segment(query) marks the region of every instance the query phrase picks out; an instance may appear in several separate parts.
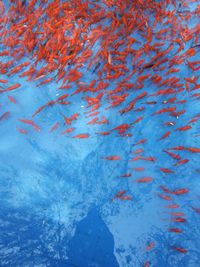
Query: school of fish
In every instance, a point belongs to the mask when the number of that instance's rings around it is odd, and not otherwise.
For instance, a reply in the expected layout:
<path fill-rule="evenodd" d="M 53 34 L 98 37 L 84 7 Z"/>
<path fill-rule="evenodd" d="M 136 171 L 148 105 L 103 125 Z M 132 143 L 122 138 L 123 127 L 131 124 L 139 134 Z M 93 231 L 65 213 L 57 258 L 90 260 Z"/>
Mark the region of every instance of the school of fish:
<path fill-rule="evenodd" d="M 133 167 L 126 173 L 119 173 L 118 179 L 132 179 L 132 187 L 141 186 L 147 187 L 158 178 L 160 184 L 154 197 L 161 198 L 169 215 L 170 227 L 167 231 L 174 235 L 184 235 L 184 229 L 182 225 L 189 222 L 181 205 L 182 199 L 191 193 L 192 188 L 183 188 L 183 181 L 177 180 L 176 187 L 170 182 L 183 172 L 194 158 L 199 156 L 200 147 L 192 145 L 198 143 L 199 133 L 195 131 L 199 129 L 200 113 L 188 114 L 188 102 L 197 105 L 200 99 L 200 3 L 195 0 L 169 0 L 163 1 L 145 0 L 107 0 L 95 1 L 91 0 L 51 1 L 19 1 L 10 0 L 9 8 L 5 8 L 4 1 L 0 1 L 0 96 L 7 96 L 7 104 L 0 107 L 0 121 L 1 125 L 11 117 L 12 113 L 9 109 L 9 105 L 20 105 L 20 96 L 14 92 L 20 92 L 21 88 L 20 79 L 36 83 L 35 90 L 47 90 L 42 87 L 54 83 L 55 98 L 44 103 L 35 110 L 30 117 L 19 117 L 14 127 L 16 131 L 25 136 L 35 131 L 39 134 L 44 130 L 39 118 L 55 106 L 61 106 L 63 112 L 59 113 L 60 118 L 48 130 L 49 134 L 64 135 L 83 142 L 87 139 L 97 135 L 104 139 L 110 136 L 129 139 L 132 144 L 129 160 Z M 158 135 L 156 129 L 151 129 L 153 137 L 160 146 L 159 150 L 151 154 L 147 147 L 151 140 L 148 138 L 134 139 L 134 135 L 148 120 L 159 120 L 163 135 Z M 112 201 L 134 201 L 134 197 L 128 189 L 124 188 L 117 192 L 113 192 Z M 119 154 L 103 155 L 98 156 L 100 161 L 107 161 L 108 165 L 125 160 Z M 160 174 L 159 178 L 149 175 L 145 163 L 157 164 Z M 74 104 L 77 94 L 85 104 L 73 114 L 68 112 L 70 106 Z M 186 254 L 189 248 L 183 246 L 179 243 L 172 243 L 169 248 L 181 254 Z M 90 127 L 90 132 L 82 132 L 76 127 L 76 121 L 82 118 L 85 120 L 85 124 Z M 114 126 L 105 115 L 110 112 L 120 117 L 120 124 Z M 157 243 L 153 241 L 146 244 L 146 252 L 153 250 Z M 193 141 L 191 145 L 185 145 L 184 138 L 188 133 Z M 192 212 L 200 215 L 200 206 L 190 206 Z M 187 22 L 195 18 L 199 21 L 189 28 Z M 177 144 L 175 138 L 177 134 L 182 137 L 182 143 Z M 198 176 L 200 171 L 198 167 L 192 170 L 194 176 Z M 161 165 L 160 154 L 166 159 L 165 165 Z M 17 83 L 10 82 L 11 77 L 17 77 Z M 151 266 L 151 262 L 147 260 L 142 266 Z M 186 77 L 182 71 L 183 67 L 188 70 Z M 87 72 L 92 74 L 88 83 Z M 134 178 L 136 173 L 141 173 L 140 177 Z M 95 131 L 97 125 L 101 131 Z"/>

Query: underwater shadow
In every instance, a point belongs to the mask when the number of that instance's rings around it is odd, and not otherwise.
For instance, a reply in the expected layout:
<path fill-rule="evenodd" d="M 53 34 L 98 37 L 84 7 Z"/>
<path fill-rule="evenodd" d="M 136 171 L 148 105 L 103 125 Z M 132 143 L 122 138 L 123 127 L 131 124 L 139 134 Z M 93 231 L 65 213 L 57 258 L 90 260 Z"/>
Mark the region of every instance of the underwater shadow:
<path fill-rule="evenodd" d="M 70 240 L 69 245 L 69 250 L 68 255 L 69 259 L 67 262 L 67 266 L 72 267 L 120 267 L 114 255 L 114 239 L 108 228 L 100 216 L 97 207 L 91 209 L 85 218 L 78 223 L 75 233 L 74 237 Z"/>

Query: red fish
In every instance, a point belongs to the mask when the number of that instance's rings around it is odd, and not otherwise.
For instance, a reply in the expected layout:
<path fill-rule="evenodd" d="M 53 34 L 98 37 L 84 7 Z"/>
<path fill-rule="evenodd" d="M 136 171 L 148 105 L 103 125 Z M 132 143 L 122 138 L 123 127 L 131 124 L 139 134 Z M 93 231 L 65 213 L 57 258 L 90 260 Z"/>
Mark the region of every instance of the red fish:
<path fill-rule="evenodd" d="M 119 177 L 126 178 L 131 177 L 133 175 L 130 173 L 126 173 L 122 175 Z"/>
<path fill-rule="evenodd" d="M 132 125 L 136 123 L 137 123 L 143 119 L 143 116 L 142 116 L 138 118 L 132 123 L 129 125 Z"/>
<path fill-rule="evenodd" d="M 172 218 L 171 221 L 174 222 L 182 223 L 186 222 L 186 219 L 181 217 L 174 217 L 176 218 Z"/>
<path fill-rule="evenodd" d="M 54 78 L 49 78 L 39 83 L 37 86 L 38 87 L 41 85 L 47 84 L 48 83 L 54 80 L 52 79 Z"/>
<path fill-rule="evenodd" d="M 183 231 L 181 229 L 177 228 L 169 228 L 170 233 L 171 232 L 178 233 L 182 233 Z"/>
<path fill-rule="evenodd" d="M 190 148 L 187 148 L 185 149 L 193 153 L 200 153 L 200 148 L 188 147 Z"/>
<path fill-rule="evenodd" d="M 159 139 L 157 140 L 161 140 L 169 136 L 171 133 L 169 130 L 168 132 L 167 132 Z"/>
<path fill-rule="evenodd" d="M 143 266 L 144 267 L 150 267 L 150 263 L 151 265 L 150 261 L 146 261 Z"/>
<path fill-rule="evenodd" d="M 158 194 L 159 197 L 163 199 L 168 201 L 172 200 L 172 197 L 170 196 L 165 195 L 161 194 Z"/>
<path fill-rule="evenodd" d="M 156 160 L 156 158 L 152 157 L 141 157 L 141 160 L 150 161 L 155 162 Z"/>
<path fill-rule="evenodd" d="M 181 195 L 185 194 L 189 192 L 189 189 L 183 188 L 179 189 L 178 189 L 172 192 L 173 194 L 177 195 Z"/>
<path fill-rule="evenodd" d="M 9 95 L 7 96 L 11 103 L 12 102 L 13 104 L 17 104 L 17 101 L 11 96 Z"/>
<path fill-rule="evenodd" d="M 105 136 L 110 134 L 110 132 L 96 132 L 96 134 L 99 134 Z"/>
<path fill-rule="evenodd" d="M 164 108 L 160 110 L 159 110 L 152 114 L 152 115 L 156 115 L 168 112 L 171 112 L 176 110 L 176 107 L 170 107 L 168 108 Z"/>
<path fill-rule="evenodd" d="M 135 181 L 135 182 L 142 183 L 147 183 L 152 181 L 154 179 L 151 177 L 142 177 L 144 178 L 140 178 L 136 180 Z"/>
<path fill-rule="evenodd" d="M 187 159 L 181 159 L 183 160 L 179 160 L 175 165 L 174 163 L 174 166 L 183 165 L 181 164 L 185 164 L 190 161 Z"/>
<path fill-rule="evenodd" d="M 0 90 L 0 94 L 1 93 L 8 91 L 11 91 L 16 89 L 20 87 L 22 85 L 18 83 L 14 85 L 2 90 Z"/>
<path fill-rule="evenodd" d="M 75 136 L 73 136 L 73 138 L 77 138 L 82 139 L 89 138 L 90 135 L 86 133 L 84 134 L 79 134 Z"/>
<path fill-rule="evenodd" d="M 71 132 L 74 131 L 75 128 L 68 128 L 63 131 L 60 133 L 63 135 Z"/>
<path fill-rule="evenodd" d="M 170 150 L 182 150 L 187 149 L 183 146 L 178 146 L 176 147 L 168 149 Z"/>
<path fill-rule="evenodd" d="M 28 131 L 24 129 L 18 128 L 17 126 L 17 130 L 22 134 L 28 134 Z"/>
<path fill-rule="evenodd" d="M 52 127 L 50 130 L 50 132 L 52 132 L 56 130 L 59 126 L 59 123 L 57 121 Z"/>
<path fill-rule="evenodd" d="M 174 159 L 180 160 L 182 158 L 177 154 L 173 153 L 166 150 L 162 150 Z"/>
<path fill-rule="evenodd" d="M 32 120 L 24 119 L 18 119 L 20 122 L 31 125 L 36 131 L 40 131 L 39 125 L 38 127 Z"/>
<path fill-rule="evenodd" d="M 132 196 L 130 196 L 124 195 L 126 196 L 122 196 L 121 195 L 120 200 L 132 200 Z"/>
<path fill-rule="evenodd" d="M 155 247 L 155 243 L 153 242 L 149 243 L 146 247 L 147 252 L 148 251 L 153 249 Z"/>
<path fill-rule="evenodd" d="M 137 145 L 145 143 L 147 140 L 145 139 L 143 139 L 134 144 L 135 145 Z"/>
<path fill-rule="evenodd" d="M 166 208 L 175 209 L 181 207 L 177 204 L 172 204 L 170 205 L 164 207 Z"/>
<path fill-rule="evenodd" d="M 193 128 L 189 125 L 185 125 L 187 126 L 180 127 L 175 130 L 183 131 L 186 131 L 191 129 Z"/>
<path fill-rule="evenodd" d="M 10 115 L 10 112 L 7 112 L 3 113 L 0 117 L 0 121 L 2 121 L 8 119 Z"/>
<path fill-rule="evenodd" d="M 166 168 L 160 168 L 161 171 L 165 173 L 173 173 L 175 172 L 171 170 Z"/>
<path fill-rule="evenodd" d="M 116 155 L 115 156 L 111 156 L 103 157 L 103 159 L 115 161 L 117 160 L 121 160 L 121 157 Z"/>
<path fill-rule="evenodd" d="M 185 253 L 183 254 L 187 253 L 187 250 L 181 247 L 177 247 L 173 246 L 172 248 L 177 251 L 181 253 Z"/>
<path fill-rule="evenodd" d="M 169 121 L 171 122 L 165 122 L 164 124 L 168 126 L 174 126 L 175 124 L 175 122 L 173 122 Z"/>

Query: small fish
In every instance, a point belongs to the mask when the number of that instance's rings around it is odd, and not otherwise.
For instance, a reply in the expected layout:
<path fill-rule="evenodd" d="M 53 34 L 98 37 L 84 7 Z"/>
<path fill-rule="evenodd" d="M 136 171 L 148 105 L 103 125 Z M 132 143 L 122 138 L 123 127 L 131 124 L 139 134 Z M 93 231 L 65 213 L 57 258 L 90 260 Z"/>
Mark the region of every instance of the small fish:
<path fill-rule="evenodd" d="M 17 101 L 11 96 L 9 95 L 7 96 L 11 103 L 12 102 L 13 104 L 17 104 Z"/>
<path fill-rule="evenodd" d="M 177 228 L 169 228 L 170 233 L 171 232 L 178 233 L 182 233 L 183 231 L 181 229 Z"/>
<path fill-rule="evenodd" d="M 0 121 L 2 121 L 8 119 L 11 113 L 9 111 L 4 113 L 0 116 Z"/>
<path fill-rule="evenodd" d="M 59 126 L 59 123 L 57 121 L 52 127 L 50 130 L 50 132 L 52 132 L 56 130 Z"/>
<path fill-rule="evenodd" d="M 169 136 L 171 133 L 169 130 L 168 132 L 167 132 L 159 139 L 157 140 L 161 140 Z"/>
<path fill-rule="evenodd" d="M 175 172 L 171 170 L 166 168 L 160 168 L 161 171 L 165 173 L 173 173 Z"/>
<path fill-rule="evenodd" d="M 186 222 L 186 219 L 181 217 L 174 217 L 176 218 L 172 218 L 171 221 L 174 222 L 182 223 Z"/>
<path fill-rule="evenodd" d="M 156 115 L 168 112 L 171 112 L 176 110 L 176 107 L 170 107 L 168 108 L 164 108 L 160 110 L 159 110 L 152 114 L 152 115 Z"/>
<path fill-rule="evenodd" d="M 17 130 L 22 134 L 28 134 L 28 131 L 24 129 L 18 128 L 17 126 Z"/>
<path fill-rule="evenodd" d="M 96 134 L 99 134 L 105 136 L 110 134 L 110 132 L 96 132 Z"/>
<path fill-rule="evenodd" d="M 172 197 L 170 196 L 165 195 L 161 194 L 158 194 L 159 197 L 163 199 L 168 201 L 172 200 Z"/>
<path fill-rule="evenodd" d="M 143 266 L 144 267 L 150 267 L 150 263 L 151 265 L 150 261 L 146 261 Z"/>
<path fill-rule="evenodd" d="M 141 157 L 141 160 L 150 161 L 155 162 L 156 160 L 156 158 L 152 157 Z"/>
<path fill-rule="evenodd" d="M 154 242 L 150 242 L 146 247 L 147 252 L 148 251 L 151 250 L 155 247 L 155 243 Z"/>
<path fill-rule="evenodd" d="M 142 177 L 144 178 L 140 178 L 134 181 L 134 182 L 143 183 L 147 183 L 153 181 L 153 178 L 151 177 Z"/>
<path fill-rule="evenodd" d="M 122 190 L 117 193 L 116 194 L 113 198 L 112 200 L 116 199 L 114 198 L 119 198 L 124 195 L 127 191 L 126 190 Z"/>
<path fill-rule="evenodd" d="M 174 159 L 180 160 L 182 158 L 177 154 L 173 153 L 166 150 L 164 150 L 162 151 L 166 153 Z"/>
<path fill-rule="evenodd" d="M 178 247 L 172 246 L 173 249 L 181 253 L 185 253 L 183 254 L 187 253 L 187 250 L 181 247 Z"/>
<path fill-rule="evenodd" d="M 175 124 L 175 122 L 173 122 L 169 121 L 171 122 L 165 122 L 164 124 L 168 126 L 174 126 Z"/>
<path fill-rule="evenodd" d="M 83 134 L 79 134 L 75 136 L 73 136 L 73 138 L 77 138 L 82 139 L 88 138 L 91 136 L 89 134 L 85 133 Z"/>
<path fill-rule="evenodd" d="M 180 160 L 175 164 L 172 166 L 177 166 L 180 165 L 185 164 L 190 161 L 187 159 L 183 159 L 181 160 Z"/>
<path fill-rule="evenodd" d="M 132 174 L 130 173 L 126 173 L 120 176 L 118 177 L 127 178 L 132 176 Z"/>
<path fill-rule="evenodd" d="M 63 135 L 71 132 L 74 131 L 75 128 L 69 128 L 65 129 L 65 130 L 61 132 L 61 135 Z"/>
<path fill-rule="evenodd" d="M 8 91 L 11 91 L 16 89 L 20 87 L 22 85 L 18 83 L 16 84 L 14 84 L 14 85 L 2 90 L 0 90 L 0 94 L 1 93 Z"/>
<path fill-rule="evenodd" d="M 185 149 L 193 153 L 200 153 L 200 148 L 189 147 Z"/>
<path fill-rule="evenodd" d="M 188 193 L 189 191 L 189 189 L 183 188 L 179 189 L 178 189 L 174 191 L 172 191 L 172 194 L 178 195 L 182 195 Z"/>
<path fill-rule="evenodd" d="M 178 131 L 176 130 L 180 131 L 186 131 L 191 129 L 193 128 L 189 125 L 185 125 L 187 126 L 180 127 L 175 130 Z"/>
<path fill-rule="evenodd" d="M 120 197 L 119 196 L 120 200 L 132 200 L 132 196 L 129 196 L 125 195 L 124 197 L 124 195 Z"/>
<path fill-rule="evenodd" d="M 138 143 L 133 144 L 134 146 L 137 145 L 145 143 L 147 140 L 146 139 L 142 139 L 137 142 Z"/>
<path fill-rule="evenodd" d="M 39 87 L 41 85 L 47 84 L 48 83 L 54 80 L 52 79 L 54 78 L 49 78 L 41 82 L 37 85 L 35 86 Z"/>
<path fill-rule="evenodd" d="M 18 119 L 20 122 L 31 125 L 36 131 L 40 131 L 40 130 L 39 126 L 35 124 L 32 120 L 24 119 Z"/>
<path fill-rule="evenodd" d="M 103 157 L 103 159 L 108 160 L 116 161 L 117 160 L 121 160 L 121 157 L 116 155 L 115 156 L 111 156 Z"/>
<path fill-rule="evenodd" d="M 175 209 L 181 207 L 177 204 L 173 204 L 165 206 L 165 208 Z"/>

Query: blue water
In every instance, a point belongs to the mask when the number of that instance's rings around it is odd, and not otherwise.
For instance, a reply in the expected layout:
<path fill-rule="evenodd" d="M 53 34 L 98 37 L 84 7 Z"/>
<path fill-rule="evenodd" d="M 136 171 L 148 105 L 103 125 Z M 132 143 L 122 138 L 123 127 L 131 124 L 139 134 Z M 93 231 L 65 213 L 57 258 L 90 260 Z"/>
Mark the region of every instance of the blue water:
<path fill-rule="evenodd" d="M 166 114 L 151 116 L 156 111 L 165 107 L 162 102 L 171 97 L 157 96 L 151 97 L 150 101 L 157 100 L 157 105 L 145 105 L 145 111 L 130 112 L 120 116 L 119 110 L 123 109 L 135 97 L 145 91 L 150 94 L 158 90 L 150 81 L 144 82 L 144 88 L 139 91 L 133 91 L 121 106 L 107 110 L 109 103 L 104 97 L 101 102 L 99 118 L 106 117 L 110 123 L 103 125 L 86 125 L 93 118 L 86 118 L 85 113 L 88 109 L 84 97 L 89 94 L 71 96 L 69 101 L 73 104 L 67 106 L 57 105 L 47 108 L 34 118 L 34 122 L 41 127 L 41 131 L 37 132 L 28 125 L 23 124 L 17 119 L 22 118 L 29 119 L 38 107 L 57 97 L 61 93 L 57 88 L 62 84 L 54 82 L 37 88 L 38 81 L 29 82 L 17 75 L 6 77 L 0 74 L 0 79 L 8 78 L 10 85 L 20 82 L 22 86 L 9 94 L 17 100 L 17 106 L 10 102 L 5 94 L 0 94 L 0 115 L 8 111 L 12 114 L 8 119 L 0 121 L 0 203 L 0 266 L 17 267 L 42 266 L 63 267 L 141 267 L 147 261 L 151 262 L 150 266 L 161 267 L 200 267 L 200 215 L 191 208 L 200 206 L 200 193 L 199 166 L 200 159 L 199 154 L 186 151 L 172 151 L 190 160 L 187 164 L 171 167 L 176 161 L 161 150 L 181 145 L 188 147 L 200 147 L 199 134 L 199 122 L 192 124 L 192 129 L 185 132 L 171 130 L 186 125 L 190 119 L 199 113 L 199 100 L 191 97 L 191 93 L 184 91 L 175 96 L 180 100 L 187 99 L 186 104 L 176 105 L 178 111 L 185 109 L 185 113 L 178 118 L 171 117 Z M 180 209 L 174 210 L 184 212 L 187 222 L 178 225 L 185 232 L 181 235 L 168 232 L 167 228 L 176 227 L 170 221 L 170 211 L 163 207 L 171 203 L 158 197 L 158 193 L 163 193 L 160 189 L 160 184 L 173 190 L 180 188 L 187 188 L 191 191 L 187 194 L 173 197 L 175 203 L 180 204 Z M 131 123 L 140 116 L 144 116 L 143 120 L 136 124 L 127 131 L 132 137 L 121 137 L 115 130 L 108 136 L 101 136 L 95 133 L 110 130 L 123 123 Z M 64 135 L 60 133 L 66 128 L 61 113 L 69 116 L 75 113 L 80 113 L 78 120 L 74 121 L 75 132 Z M 130 162 L 135 155 L 131 152 L 137 149 L 144 149 L 144 157 L 156 157 L 156 162 L 142 161 Z M 89 83 L 97 77 L 97 73 L 92 69 L 87 70 L 86 66 L 81 69 L 84 74 L 83 82 Z M 181 64 L 179 73 L 175 74 L 184 83 L 184 77 L 191 77 L 192 72 L 186 64 Z M 111 200 L 119 190 L 127 190 L 127 194 L 133 196 L 133 200 L 129 201 Z M 153 183 L 141 184 L 133 181 L 144 176 L 154 177 Z M 106 161 L 101 158 L 109 155 L 120 155 L 121 161 Z M 80 133 L 90 133 L 90 139 L 74 139 L 70 137 Z M 171 249 L 171 246 L 180 246 L 188 249 L 188 254 L 183 254 Z M 162 174 L 160 167 L 175 170 L 175 174 Z M 169 138 L 157 141 L 168 129 L 172 132 Z M 61 125 L 56 131 L 48 133 L 56 121 Z M 164 126 L 164 121 L 176 121 L 176 126 Z M 19 133 L 16 127 L 28 130 L 27 136 Z M 156 246 L 151 250 L 146 252 L 146 247 L 152 241 Z M 135 109 L 142 106 L 147 99 L 138 100 Z M 131 170 L 136 167 L 144 167 L 145 171 L 141 173 Z M 118 177 L 129 172 L 133 173 L 131 178 Z M 147 139 L 146 143 L 134 146 L 140 139 Z M 113 90 L 117 84 L 110 84 L 107 90 Z M 191 19 L 189 27 L 197 23 Z M 99 49 L 100 44 L 96 44 L 93 49 Z M 126 65 L 131 69 L 131 59 Z M 176 104 L 166 104 L 167 107 L 172 107 Z M 75 88 L 71 88 L 68 92 L 73 93 Z M 6 61 L 7 57 L 2 57 L 1 61 Z M 194 56 L 190 60 L 199 60 Z M 172 50 L 168 56 L 174 55 Z M 132 82 L 137 78 L 133 75 Z M 166 49 L 169 44 L 166 40 Z"/>

